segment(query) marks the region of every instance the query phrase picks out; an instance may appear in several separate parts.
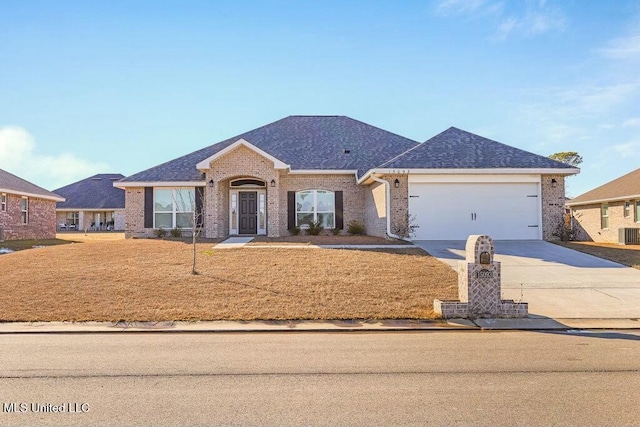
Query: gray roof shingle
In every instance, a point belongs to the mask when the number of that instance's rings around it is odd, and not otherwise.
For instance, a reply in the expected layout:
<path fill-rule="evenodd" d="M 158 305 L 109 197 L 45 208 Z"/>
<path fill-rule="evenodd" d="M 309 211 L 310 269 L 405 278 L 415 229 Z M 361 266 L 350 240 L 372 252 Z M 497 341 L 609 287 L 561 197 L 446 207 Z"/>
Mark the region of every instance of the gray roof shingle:
<path fill-rule="evenodd" d="M 383 163 L 377 167 L 386 168 L 452 169 L 480 169 L 503 168 L 546 168 L 563 169 L 572 167 L 563 163 L 482 137 L 478 135 L 454 127 L 450 128 L 395 158 Z"/>
<path fill-rule="evenodd" d="M 53 191 L 65 197 L 66 201 L 57 203 L 57 209 L 77 209 L 81 210 L 94 209 L 104 209 L 108 210 L 125 208 L 125 191 L 119 188 L 114 187 L 113 183 L 123 178 L 123 174 L 98 174 L 55 190 Z"/>
<path fill-rule="evenodd" d="M 201 173 L 196 168 L 196 164 L 232 144 L 241 138 L 289 165 L 294 170 L 306 169 L 315 170 L 329 169 L 338 170 L 358 170 L 360 174 L 388 159 L 398 155 L 419 144 L 418 142 L 344 116 L 289 116 L 280 120 L 234 137 L 130 176 L 120 182 L 191 181 L 202 181 Z"/>
<path fill-rule="evenodd" d="M 37 196 L 55 200 L 63 198 L 63 197 L 47 190 L 23 179 L 4 170 L 0 169 L 0 190 L 17 194 Z"/>

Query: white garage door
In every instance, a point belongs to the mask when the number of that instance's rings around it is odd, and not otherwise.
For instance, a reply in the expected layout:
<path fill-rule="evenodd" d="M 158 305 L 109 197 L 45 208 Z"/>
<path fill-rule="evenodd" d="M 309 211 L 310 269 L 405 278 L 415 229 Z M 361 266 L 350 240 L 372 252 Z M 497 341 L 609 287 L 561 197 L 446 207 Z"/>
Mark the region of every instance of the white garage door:
<path fill-rule="evenodd" d="M 413 240 L 466 240 L 470 234 L 486 234 L 495 239 L 511 240 L 522 239 L 540 239 L 538 183 L 409 183 L 409 213 L 415 217 L 416 228 Z"/>

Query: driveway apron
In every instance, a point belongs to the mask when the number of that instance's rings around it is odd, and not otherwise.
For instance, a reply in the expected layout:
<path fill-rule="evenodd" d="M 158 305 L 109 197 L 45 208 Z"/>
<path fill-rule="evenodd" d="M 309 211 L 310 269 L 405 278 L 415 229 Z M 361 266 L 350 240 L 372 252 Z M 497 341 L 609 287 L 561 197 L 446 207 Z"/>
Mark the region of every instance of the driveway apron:
<path fill-rule="evenodd" d="M 495 260 L 501 262 L 502 290 L 502 298 L 529 303 L 529 313 L 558 319 L 565 318 L 601 318 L 605 319 L 624 318 L 640 318 L 640 271 L 626 266 L 543 241 L 499 241 L 494 241 L 496 253 Z M 414 241 L 413 243 L 456 270 L 459 261 L 464 260 L 464 241 Z"/>

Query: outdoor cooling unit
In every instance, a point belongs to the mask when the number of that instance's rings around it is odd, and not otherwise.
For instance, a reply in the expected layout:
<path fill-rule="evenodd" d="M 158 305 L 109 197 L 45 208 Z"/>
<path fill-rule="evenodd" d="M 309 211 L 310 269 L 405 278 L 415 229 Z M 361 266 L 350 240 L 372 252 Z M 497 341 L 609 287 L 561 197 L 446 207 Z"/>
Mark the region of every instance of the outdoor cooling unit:
<path fill-rule="evenodd" d="M 4 231 L 3 227 L 0 227 L 0 242 L 4 241 L 4 239 L 3 235 Z"/>
<path fill-rule="evenodd" d="M 640 228 L 619 228 L 619 245 L 640 245 Z"/>

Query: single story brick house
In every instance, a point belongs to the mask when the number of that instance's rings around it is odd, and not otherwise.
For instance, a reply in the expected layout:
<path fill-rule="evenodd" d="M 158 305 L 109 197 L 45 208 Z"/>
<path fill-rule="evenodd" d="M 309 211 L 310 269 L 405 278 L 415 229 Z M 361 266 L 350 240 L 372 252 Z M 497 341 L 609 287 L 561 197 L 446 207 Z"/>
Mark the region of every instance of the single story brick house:
<path fill-rule="evenodd" d="M 113 183 L 123 178 L 123 174 L 112 173 L 108 174 L 98 174 L 57 189 L 53 191 L 64 197 L 66 201 L 57 203 L 56 214 L 57 225 L 59 230 L 112 230 L 123 231 L 125 226 L 125 193 L 122 189 L 114 187 Z"/>
<path fill-rule="evenodd" d="M 564 177 L 580 172 L 577 168 L 452 127 L 423 143 L 418 142 L 344 116 L 290 116 L 127 177 L 113 184 L 126 190 L 126 237 L 149 237 L 159 228 L 189 228 L 196 210 L 205 237 L 218 238 L 234 235 L 286 236 L 293 227 L 305 228 L 312 221 L 344 232 L 351 220 L 363 223 L 369 236 L 410 237 L 414 239 L 466 239 L 469 234 L 487 234 L 497 239 L 553 239 L 553 231 L 562 220 L 564 207 Z"/>
<path fill-rule="evenodd" d="M 619 241 L 619 229 L 624 228 L 640 228 L 640 168 L 622 176 L 585 193 L 567 202 L 567 206 L 571 209 L 574 231 L 575 240 L 615 243 Z"/>
<path fill-rule="evenodd" d="M 64 198 L 56 194 L 12 174 L 0 168 L 0 240 L 47 239 L 52 239 L 56 237 L 55 208 L 56 202 L 63 202 Z"/>

